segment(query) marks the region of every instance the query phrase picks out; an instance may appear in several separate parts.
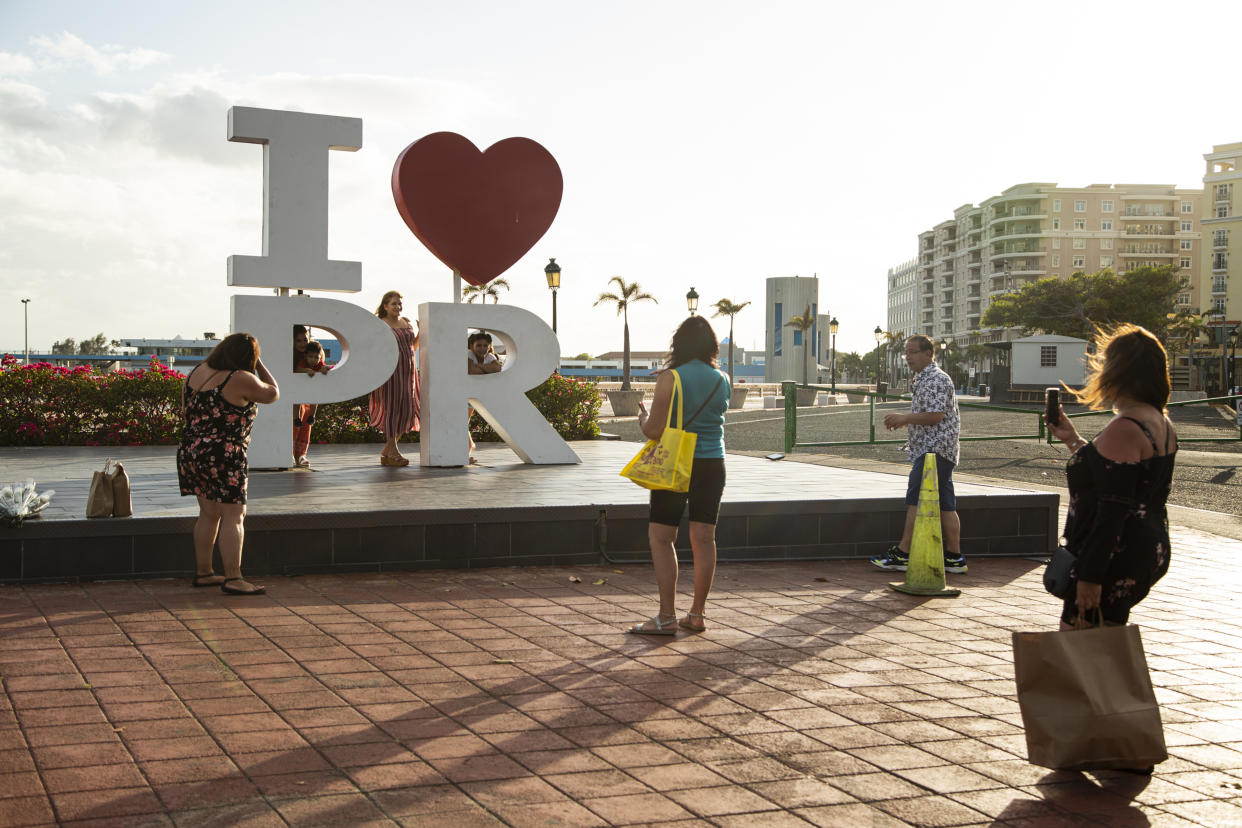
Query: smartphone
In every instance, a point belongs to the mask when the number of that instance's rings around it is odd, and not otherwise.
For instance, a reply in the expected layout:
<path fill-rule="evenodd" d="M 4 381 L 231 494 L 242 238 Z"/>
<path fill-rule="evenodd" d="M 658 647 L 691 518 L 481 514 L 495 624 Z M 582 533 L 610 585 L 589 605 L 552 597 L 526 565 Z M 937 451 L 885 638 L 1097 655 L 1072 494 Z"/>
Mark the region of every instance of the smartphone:
<path fill-rule="evenodd" d="M 1055 387 L 1048 387 L 1046 390 L 1046 407 L 1045 414 L 1047 422 L 1051 425 L 1055 426 L 1060 424 L 1060 407 L 1059 388 Z"/>

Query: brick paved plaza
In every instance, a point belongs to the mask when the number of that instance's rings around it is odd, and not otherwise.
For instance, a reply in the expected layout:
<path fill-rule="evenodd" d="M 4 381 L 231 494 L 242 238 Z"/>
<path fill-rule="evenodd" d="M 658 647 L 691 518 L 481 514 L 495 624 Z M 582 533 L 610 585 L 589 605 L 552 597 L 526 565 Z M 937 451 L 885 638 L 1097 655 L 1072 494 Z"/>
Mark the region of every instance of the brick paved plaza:
<path fill-rule="evenodd" d="M 1040 585 L 1040 564 L 1021 558 L 974 560 L 957 599 L 921 600 L 886 589 L 891 576 L 861 561 L 724 565 L 709 607 L 711 630 L 670 639 L 627 636 L 621 630 L 655 610 L 648 566 L 507 569 L 267 578 L 268 596 L 242 599 L 168 580 L 0 587 L 0 798 L 0 825 L 563 825 L 662 823 L 670 825 L 1242 825 L 1242 616 L 1234 599 L 1241 543 L 1191 530 L 1176 530 L 1172 571 L 1137 612 L 1163 713 L 1171 758 L 1149 779 L 1120 774 L 1053 773 L 1027 764 L 1012 675 L 1010 632 L 1052 627 L 1058 609 Z"/>

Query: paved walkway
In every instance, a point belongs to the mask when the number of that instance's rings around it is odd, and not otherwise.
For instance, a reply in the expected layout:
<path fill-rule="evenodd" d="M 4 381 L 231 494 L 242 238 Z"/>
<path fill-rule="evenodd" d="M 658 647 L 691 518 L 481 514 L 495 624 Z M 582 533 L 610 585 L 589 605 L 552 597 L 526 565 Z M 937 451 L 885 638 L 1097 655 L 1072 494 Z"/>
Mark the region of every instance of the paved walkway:
<path fill-rule="evenodd" d="M 719 570 L 707 634 L 643 639 L 619 631 L 654 610 L 651 568 L 519 569 L 271 578 L 267 597 L 241 599 L 167 580 L 0 588 L 0 824 L 239 825 L 593 825 L 647 823 L 675 825 L 1237 825 L 1242 823 L 1242 618 L 1235 599 L 1241 543 L 1190 530 L 1176 530 L 1172 571 L 1137 612 L 1163 711 L 1171 758 L 1149 779 L 1117 774 L 1054 773 L 1027 764 L 1012 676 L 1010 631 L 1051 627 L 1058 609 L 1041 588 L 1038 563 L 1020 559 L 975 560 L 958 599 L 919 600 L 886 589 L 890 576 L 863 563 L 731 565 Z"/>

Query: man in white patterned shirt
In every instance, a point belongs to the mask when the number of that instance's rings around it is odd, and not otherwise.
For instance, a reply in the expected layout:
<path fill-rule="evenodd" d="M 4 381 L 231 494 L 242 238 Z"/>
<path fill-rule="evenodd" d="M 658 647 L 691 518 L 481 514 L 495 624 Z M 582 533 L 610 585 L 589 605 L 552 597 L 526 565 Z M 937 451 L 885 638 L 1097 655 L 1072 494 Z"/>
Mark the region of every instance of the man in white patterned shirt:
<path fill-rule="evenodd" d="M 890 431 L 905 426 L 908 430 L 908 451 L 913 462 L 906 495 L 907 513 L 901 542 L 889 548 L 885 555 L 874 558 L 870 562 L 883 569 L 904 571 L 907 567 L 925 456 L 934 452 L 936 461 L 944 551 L 945 571 L 955 573 L 967 573 L 966 561 L 960 550 L 961 531 L 951 474 L 959 459 L 960 418 L 952 379 L 934 363 L 935 345 L 929 337 L 915 334 L 905 342 L 905 358 L 914 376 L 910 414 L 892 413 L 885 416 L 884 424 Z"/>

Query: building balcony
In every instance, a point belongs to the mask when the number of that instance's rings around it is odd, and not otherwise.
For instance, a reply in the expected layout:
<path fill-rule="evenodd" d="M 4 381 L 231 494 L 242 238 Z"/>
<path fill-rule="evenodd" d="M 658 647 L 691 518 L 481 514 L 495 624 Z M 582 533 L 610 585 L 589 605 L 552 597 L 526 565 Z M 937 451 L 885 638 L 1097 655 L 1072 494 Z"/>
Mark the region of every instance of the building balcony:
<path fill-rule="evenodd" d="M 1120 217 L 1127 220 L 1152 218 L 1153 219 L 1174 219 L 1179 218 L 1179 214 L 1172 212 L 1147 212 L 1137 208 L 1127 207 Z"/>
<path fill-rule="evenodd" d="M 1143 250 L 1132 248 L 1126 248 L 1115 251 L 1119 256 L 1127 258 L 1145 257 L 1172 258 L 1179 255 L 1179 251 L 1159 250 Z"/>
<path fill-rule="evenodd" d="M 1000 252 L 994 252 L 989 255 L 992 260 L 998 259 L 1029 256 L 1047 256 L 1046 251 L 1041 247 L 1031 247 L 1033 248 L 1016 249 Z"/>

